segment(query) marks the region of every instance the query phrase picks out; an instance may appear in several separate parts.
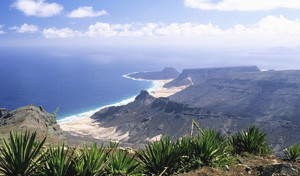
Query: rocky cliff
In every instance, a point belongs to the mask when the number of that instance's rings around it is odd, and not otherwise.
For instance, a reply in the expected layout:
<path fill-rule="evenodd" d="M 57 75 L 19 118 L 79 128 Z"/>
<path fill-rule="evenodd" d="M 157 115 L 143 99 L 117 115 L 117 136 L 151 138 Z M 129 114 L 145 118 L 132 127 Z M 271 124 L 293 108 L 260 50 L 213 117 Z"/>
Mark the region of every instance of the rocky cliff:
<path fill-rule="evenodd" d="M 280 152 L 286 147 L 300 141 L 300 125 L 287 120 L 259 120 L 221 112 L 199 107 L 192 107 L 186 104 L 180 103 L 173 101 L 168 98 L 154 98 L 145 91 L 143 91 L 137 96 L 135 101 L 126 105 L 117 107 L 108 107 L 94 114 L 91 118 L 99 122 L 99 127 L 108 129 L 112 127 L 116 127 L 116 133 L 120 136 L 125 136 L 119 141 L 124 144 L 131 144 L 131 146 L 142 147 L 146 143 L 158 139 L 163 135 L 169 134 L 174 137 L 180 138 L 184 135 L 189 134 L 191 129 L 192 120 L 196 121 L 202 129 L 213 128 L 220 130 L 225 134 L 229 135 L 236 132 L 242 128 L 246 128 L 250 125 L 255 124 L 264 130 L 268 135 L 268 140 L 277 155 Z"/>
<path fill-rule="evenodd" d="M 40 139 L 47 134 L 47 139 L 46 143 L 52 143 L 50 144 L 64 142 L 65 140 L 63 133 L 52 114 L 46 112 L 42 106 L 38 107 L 32 106 L 34 105 L 30 105 L 28 106 L 22 107 L 10 112 L 6 111 L 7 113 L 1 115 L 0 118 L 0 132 L 2 136 L 9 136 L 9 132 L 13 129 L 23 130 L 24 131 L 27 129 L 31 131 L 32 132 L 37 131 L 37 138 Z"/>
<path fill-rule="evenodd" d="M 163 71 L 153 72 L 145 72 L 133 73 L 126 76 L 128 76 L 132 78 L 139 79 L 156 80 L 174 79 L 175 78 L 180 74 L 178 71 L 171 67 L 167 67 L 162 70 Z"/>
<path fill-rule="evenodd" d="M 192 121 L 193 119 L 199 124 L 201 128 L 215 128 L 220 130 L 227 134 L 235 132 L 243 127 L 253 123 L 252 119 L 243 118 L 232 115 L 228 115 L 221 112 L 216 112 L 201 108 L 193 108 L 181 103 L 171 101 L 167 98 L 154 98 L 145 91 L 143 91 L 136 97 L 135 101 L 124 106 L 106 108 L 96 113 L 90 117 L 101 123 L 100 127 L 108 128 L 117 126 L 117 133 L 121 134 L 129 134 L 120 141 L 126 143 L 137 144 L 134 146 L 139 146 L 139 144 L 144 144 L 148 142 L 159 138 L 163 135 L 169 134 L 175 137 L 181 137 L 186 134 L 190 134 Z"/>
<path fill-rule="evenodd" d="M 203 107 L 214 111 L 232 114 L 236 114 L 239 116 L 256 119 L 256 121 L 285 120 L 293 122 L 300 123 L 300 119 L 299 117 L 300 111 L 299 107 L 300 103 L 300 71 L 270 71 L 266 72 L 244 73 L 236 73 L 221 77 L 209 79 L 198 85 L 191 86 L 180 92 L 170 97 L 172 100 L 187 104 L 194 107 Z"/>
<path fill-rule="evenodd" d="M 164 85 L 165 88 L 177 87 L 184 86 L 193 85 L 197 85 L 211 78 L 223 76 L 231 73 L 250 72 L 259 72 L 260 70 L 255 66 L 241 66 L 237 67 L 233 67 L 213 68 L 208 68 L 188 69 L 184 69 L 180 75 L 177 78 L 170 82 Z"/>

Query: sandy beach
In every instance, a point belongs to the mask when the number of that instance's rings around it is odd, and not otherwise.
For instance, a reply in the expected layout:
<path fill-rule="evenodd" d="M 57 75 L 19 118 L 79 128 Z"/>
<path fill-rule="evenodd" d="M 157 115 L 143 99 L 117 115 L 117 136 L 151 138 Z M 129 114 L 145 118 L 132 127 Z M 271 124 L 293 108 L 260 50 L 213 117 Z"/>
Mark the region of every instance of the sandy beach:
<path fill-rule="evenodd" d="M 186 88 L 187 86 L 174 87 L 170 88 L 165 88 L 162 86 L 163 87 L 159 90 L 151 93 L 151 95 L 155 97 L 155 98 L 162 97 L 167 97 L 172 95 Z M 168 80 L 159 80 L 157 81 L 161 81 L 163 85 L 164 85 L 169 82 L 173 80 L 174 79 L 170 79 Z"/>
<path fill-rule="evenodd" d="M 96 139 L 103 140 L 121 141 L 125 141 L 128 137 L 128 133 L 124 134 L 120 134 L 120 133 L 116 131 L 117 127 L 118 126 L 114 127 L 105 128 L 101 127 L 100 123 L 95 121 L 89 117 L 87 117 L 82 119 L 66 123 L 60 125 L 61 129 L 68 132 L 74 136 L 78 136 L 85 135 L 91 136 Z M 151 95 L 157 98 L 160 97 L 167 97 L 176 93 L 186 88 L 186 86 L 180 87 L 165 88 L 164 89 L 162 85 L 162 89 L 152 92 L 151 91 Z M 162 82 L 163 85 L 171 81 L 173 80 L 171 79 L 167 80 L 155 80 Z"/>

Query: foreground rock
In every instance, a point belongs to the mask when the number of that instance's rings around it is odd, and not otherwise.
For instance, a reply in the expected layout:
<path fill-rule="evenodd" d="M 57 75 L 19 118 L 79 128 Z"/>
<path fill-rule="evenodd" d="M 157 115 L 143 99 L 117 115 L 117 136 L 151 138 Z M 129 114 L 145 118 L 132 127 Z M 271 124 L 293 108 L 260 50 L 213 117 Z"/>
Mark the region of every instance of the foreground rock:
<path fill-rule="evenodd" d="M 188 176 L 251 176 L 249 175 L 258 176 L 258 175 L 265 176 L 297 176 L 299 172 L 299 169 L 300 163 L 292 163 L 294 162 L 289 163 L 273 156 L 257 157 L 258 156 L 250 157 L 244 157 L 238 156 L 239 159 L 242 160 L 242 164 L 239 163 L 229 167 L 221 168 L 204 167 L 200 169 L 188 172 L 189 173 L 179 174 L 175 174 L 173 175 Z"/>
<path fill-rule="evenodd" d="M 10 112 L 5 114 L 0 117 L 0 132 L 2 136 L 9 136 L 9 132 L 14 129 L 25 131 L 27 129 L 31 131 L 31 132 L 36 131 L 37 131 L 37 138 L 42 139 L 47 133 L 47 139 L 46 143 L 51 143 L 51 144 L 64 142 L 65 140 L 63 133 L 52 114 L 46 112 L 42 106 L 38 107 L 36 107 L 32 105 L 28 106 L 22 107 Z"/>
<path fill-rule="evenodd" d="M 281 163 L 283 164 L 278 164 L 268 165 L 263 171 L 260 175 L 261 176 L 268 176 L 277 175 L 292 176 L 298 176 L 298 168 L 289 163 Z"/>
<path fill-rule="evenodd" d="M 5 116 L 10 112 L 5 108 L 0 108 L 0 117 Z"/>

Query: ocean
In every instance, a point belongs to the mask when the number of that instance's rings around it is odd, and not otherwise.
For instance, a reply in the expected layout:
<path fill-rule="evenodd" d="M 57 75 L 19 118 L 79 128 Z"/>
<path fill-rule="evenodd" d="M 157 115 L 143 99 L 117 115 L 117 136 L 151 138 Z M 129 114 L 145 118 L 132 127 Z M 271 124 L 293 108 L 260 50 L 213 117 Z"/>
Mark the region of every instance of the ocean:
<path fill-rule="evenodd" d="M 134 98 L 142 90 L 154 91 L 158 89 L 162 86 L 160 82 L 144 81 L 139 81 L 127 78 L 124 75 L 132 72 L 156 69 L 156 66 L 152 66 L 135 60 L 131 62 L 130 59 L 125 59 L 116 53 L 109 52 L 110 58 L 103 52 L 84 52 L 69 50 L 55 50 L 44 48 L 33 49 L 31 48 L 7 48 L 0 48 L 0 108 L 6 108 L 11 111 L 23 106 L 33 104 L 36 106 L 43 106 L 46 111 L 52 113 L 58 108 L 57 117 L 58 123 L 63 123 L 90 116 L 97 111 L 102 108 L 109 105 L 122 105 L 134 100 Z"/>
<path fill-rule="evenodd" d="M 157 71 L 161 70 L 165 67 L 173 67 L 179 71 L 186 68 L 199 68 L 250 65 L 256 65 L 261 69 L 300 69 L 300 63 L 297 55 L 264 55 L 252 54 L 245 50 L 234 51 L 186 48 L 152 48 L 122 47 L 118 48 L 114 47 L 74 47 L 70 46 L 58 47 L 35 46 L 21 47 L 14 46 L 6 47 L 0 46 L 0 108 L 6 108 L 11 111 L 23 106 L 34 104 L 36 107 L 42 105 L 46 111 L 52 113 L 58 108 L 57 119 L 59 123 L 63 123 L 90 116 L 100 109 L 109 105 L 122 105 L 127 103 L 133 101 L 135 96 L 142 90 L 147 90 L 151 91 L 158 90 L 162 86 L 160 82 L 144 81 L 139 81 L 126 78 L 124 75 L 134 72 L 149 71 Z"/>

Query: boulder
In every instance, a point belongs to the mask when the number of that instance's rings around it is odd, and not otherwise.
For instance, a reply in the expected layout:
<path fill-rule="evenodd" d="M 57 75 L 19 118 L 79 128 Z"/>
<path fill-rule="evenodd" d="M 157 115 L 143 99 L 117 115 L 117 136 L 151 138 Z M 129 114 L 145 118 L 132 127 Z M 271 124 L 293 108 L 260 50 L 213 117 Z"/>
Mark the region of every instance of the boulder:
<path fill-rule="evenodd" d="M 298 175 L 298 171 L 296 166 L 294 166 L 289 163 L 282 163 L 280 164 L 274 164 L 266 166 L 266 167 L 260 175 L 263 176 L 271 176 L 275 174 L 278 175 L 276 174 L 287 176 L 296 176 Z"/>
<path fill-rule="evenodd" d="M 7 115 L 9 112 L 6 108 L 0 108 L 0 117 L 2 117 L 3 115 L 3 117 Z"/>

